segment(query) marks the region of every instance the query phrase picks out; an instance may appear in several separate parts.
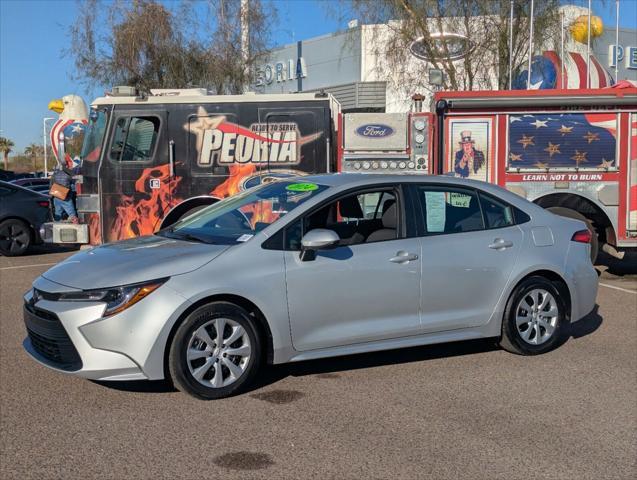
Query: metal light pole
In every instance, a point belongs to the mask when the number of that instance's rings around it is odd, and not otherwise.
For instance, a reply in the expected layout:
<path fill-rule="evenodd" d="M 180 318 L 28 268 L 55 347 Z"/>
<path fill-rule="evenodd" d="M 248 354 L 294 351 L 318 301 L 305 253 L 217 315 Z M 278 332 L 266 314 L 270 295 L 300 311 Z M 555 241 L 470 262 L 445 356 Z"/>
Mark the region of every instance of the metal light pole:
<path fill-rule="evenodd" d="M 250 88 L 250 70 L 248 65 L 250 48 L 249 43 L 250 43 L 249 30 L 249 0 L 241 0 L 240 7 L 240 18 L 241 40 L 241 52 L 242 60 L 244 63 L 244 92 L 248 92 Z"/>
<path fill-rule="evenodd" d="M 564 55 L 564 12 L 562 11 L 560 12 L 561 20 L 561 39 L 560 62 L 560 84 L 562 89 L 568 88 L 564 81 L 564 64 L 565 60 Z"/>
<path fill-rule="evenodd" d="M 586 82 L 587 88 L 590 88 L 590 60 L 591 38 L 591 16 L 592 0 L 588 0 L 588 21 L 587 44 L 587 84 Z"/>
<path fill-rule="evenodd" d="M 619 62 L 618 58 L 619 48 L 619 0 L 616 0 L 616 24 L 615 47 L 615 82 L 618 83 L 618 66 Z"/>
<path fill-rule="evenodd" d="M 528 63 L 527 85 L 527 89 L 530 89 L 531 71 L 532 60 L 533 46 L 533 38 L 534 16 L 534 0 L 531 0 L 530 11 L 530 29 Z"/>
<path fill-rule="evenodd" d="M 513 89 L 512 88 L 512 79 L 513 45 L 513 18 L 514 0 L 510 0 L 510 30 L 509 43 L 510 41 L 509 50 L 509 90 Z"/>
<path fill-rule="evenodd" d="M 52 117 L 46 117 L 44 118 L 43 119 L 43 137 L 44 159 L 44 173 L 45 177 L 48 177 L 47 150 L 47 141 L 46 126 L 46 122 L 52 120 L 56 120 L 56 118 Z"/>

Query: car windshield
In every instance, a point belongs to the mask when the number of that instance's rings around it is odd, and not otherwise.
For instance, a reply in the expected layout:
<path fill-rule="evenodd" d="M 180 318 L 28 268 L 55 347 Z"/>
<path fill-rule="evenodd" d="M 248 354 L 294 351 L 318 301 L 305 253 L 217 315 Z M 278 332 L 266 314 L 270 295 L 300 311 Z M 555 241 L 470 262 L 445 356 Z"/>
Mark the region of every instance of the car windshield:
<path fill-rule="evenodd" d="M 223 200 L 182 219 L 170 227 L 157 233 L 162 236 L 218 244 L 231 244 L 248 241 L 257 233 L 284 216 L 309 199 L 328 188 L 327 186 L 299 180 L 300 181 L 278 181 L 260 186 Z"/>
<path fill-rule="evenodd" d="M 107 115 L 104 110 L 92 109 L 90 115 L 88 128 L 84 138 L 81 154 L 81 159 L 93 162 L 99 160 L 106 126 Z"/>

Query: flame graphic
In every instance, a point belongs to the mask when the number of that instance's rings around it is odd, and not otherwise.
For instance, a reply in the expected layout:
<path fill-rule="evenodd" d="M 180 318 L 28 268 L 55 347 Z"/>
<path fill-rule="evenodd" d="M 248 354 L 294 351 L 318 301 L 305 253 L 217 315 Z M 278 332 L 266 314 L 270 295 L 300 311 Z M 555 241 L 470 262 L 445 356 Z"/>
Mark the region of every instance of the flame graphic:
<path fill-rule="evenodd" d="M 89 234 L 89 241 L 91 245 L 97 245 L 101 243 L 100 222 L 100 215 L 97 213 L 92 213 L 88 214 L 84 214 L 84 222 L 88 224 Z"/>
<path fill-rule="evenodd" d="M 131 196 L 123 196 L 120 205 L 116 206 L 116 217 L 109 231 L 108 241 L 122 240 L 138 236 L 152 234 L 163 217 L 173 202 L 178 203 L 182 200 L 170 197 L 181 180 L 180 177 L 170 178 L 169 164 L 160 166 L 145 169 L 135 184 L 135 194 Z M 150 179 L 159 179 L 160 188 L 150 188 Z"/>
<path fill-rule="evenodd" d="M 257 170 L 256 166 L 251 163 L 246 164 L 234 164 L 229 167 L 229 176 L 227 180 L 215 188 L 211 193 L 211 195 L 222 199 L 236 194 L 243 190 L 241 186 L 244 180 L 253 175 Z M 271 223 L 279 218 L 279 214 L 273 213 L 273 207 L 272 202 L 263 202 L 242 208 L 241 211 L 249 218 L 253 229 L 258 222 Z"/>
<path fill-rule="evenodd" d="M 242 190 L 241 185 L 244 180 L 255 173 L 257 169 L 255 164 L 249 163 L 244 164 L 234 164 L 229 166 L 229 178 L 217 186 L 210 194 L 221 199 L 237 194 Z"/>

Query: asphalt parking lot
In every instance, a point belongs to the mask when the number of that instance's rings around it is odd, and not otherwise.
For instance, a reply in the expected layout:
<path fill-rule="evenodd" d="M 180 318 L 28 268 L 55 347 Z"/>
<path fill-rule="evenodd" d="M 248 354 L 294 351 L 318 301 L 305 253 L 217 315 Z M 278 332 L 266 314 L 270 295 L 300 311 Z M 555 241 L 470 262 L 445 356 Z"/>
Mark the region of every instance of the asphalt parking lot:
<path fill-rule="evenodd" d="M 637 478 L 637 257 L 601 268 L 601 284 L 595 311 L 572 325 L 568 341 L 560 349 L 539 357 L 519 357 L 497 349 L 491 341 L 475 341 L 362 355 L 276 367 L 263 373 L 255 389 L 238 397 L 212 402 L 198 401 L 177 392 L 164 382 L 98 383 L 57 374 L 31 361 L 23 351 L 22 295 L 37 275 L 73 252 L 40 252 L 23 258 L 0 258 L 0 382 L 1 390 L 0 477 L 4 479 L 45 478 L 316 478 L 320 479 L 425 478 L 515 479 L 519 478 L 628 479 Z"/>

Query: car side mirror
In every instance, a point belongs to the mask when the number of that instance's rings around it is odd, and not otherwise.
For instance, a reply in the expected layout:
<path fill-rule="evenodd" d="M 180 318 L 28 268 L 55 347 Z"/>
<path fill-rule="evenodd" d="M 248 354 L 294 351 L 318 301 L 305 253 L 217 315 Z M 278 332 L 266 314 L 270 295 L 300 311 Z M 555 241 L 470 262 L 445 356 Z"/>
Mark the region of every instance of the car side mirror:
<path fill-rule="evenodd" d="M 302 249 L 300 259 L 303 261 L 311 261 L 315 259 L 316 255 L 316 251 L 336 248 L 340 242 L 340 238 L 336 232 L 328 229 L 313 229 L 304 235 L 301 241 Z"/>

